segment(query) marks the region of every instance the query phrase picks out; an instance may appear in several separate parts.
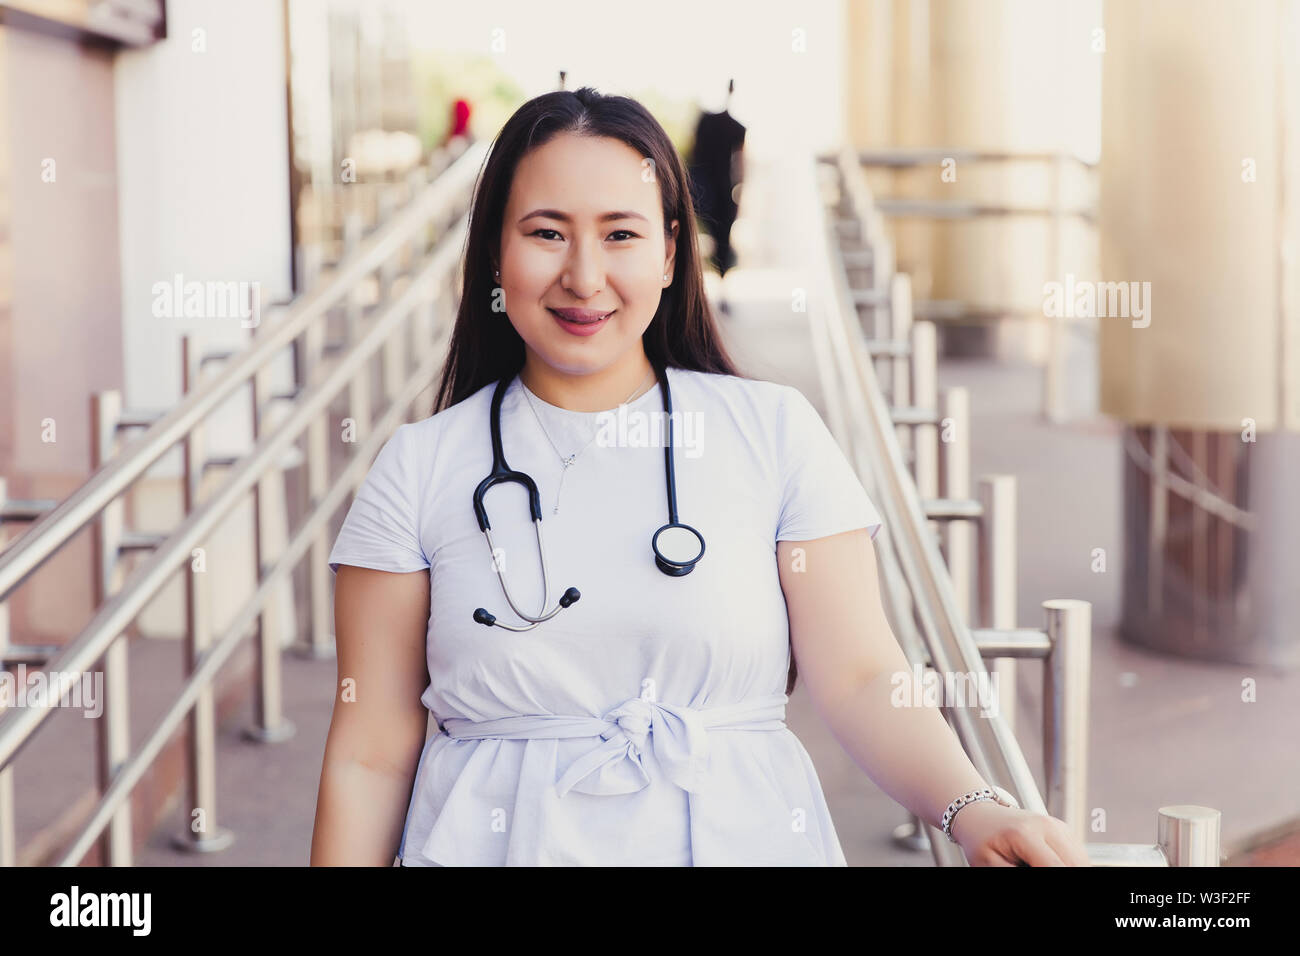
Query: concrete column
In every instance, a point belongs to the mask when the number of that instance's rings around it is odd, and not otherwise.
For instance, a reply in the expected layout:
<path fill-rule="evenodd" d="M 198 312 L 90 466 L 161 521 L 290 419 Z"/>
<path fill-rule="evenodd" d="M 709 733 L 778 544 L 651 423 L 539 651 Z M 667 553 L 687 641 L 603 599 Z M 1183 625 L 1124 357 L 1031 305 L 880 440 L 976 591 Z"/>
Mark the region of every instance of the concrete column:
<path fill-rule="evenodd" d="M 1262 430 L 1300 429 L 1300 318 L 1295 301 L 1297 225 L 1300 221 L 1300 90 L 1296 79 L 1300 51 L 1295 0 L 1239 5 L 1207 0 L 1145 0 L 1138 4 L 1107 4 L 1101 183 L 1102 274 L 1107 281 L 1150 283 L 1151 311 L 1142 320 L 1100 317 L 1101 410 L 1126 421 L 1238 431 L 1249 418 Z"/>
<path fill-rule="evenodd" d="M 1293 544 L 1300 532 L 1295 478 L 1300 469 L 1300 324 L 1296 246 L 1300 223 L 1300 6 L 1295 0 L 1240 5 L 1204 0 L 1148 0 L 1106 5 L 1101 187 L 1102 277 L 1131 300 L 1098 300 L 1101 410 L 1126 422 L 1124 460 L 1126 532 L 1122 633 L 1130 641 L 1186 657 L 1300 667 L 1300 640 L 1293 624 L 1300 611 L 1300 564 Z M 1141 291 L 1142 315 L 1132 308 L 1133 291 Z"/>

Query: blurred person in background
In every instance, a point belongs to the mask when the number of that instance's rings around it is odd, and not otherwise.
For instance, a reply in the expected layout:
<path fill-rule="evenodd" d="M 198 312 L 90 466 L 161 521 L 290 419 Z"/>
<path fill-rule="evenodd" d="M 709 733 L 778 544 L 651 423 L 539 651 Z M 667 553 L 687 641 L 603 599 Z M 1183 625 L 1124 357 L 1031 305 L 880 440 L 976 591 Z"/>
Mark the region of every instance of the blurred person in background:
<path fill-rule="evenodd" d="M 728 112 L 734 85 L 733 79 L 729 82 L 726 102 L 720 113 L 702 112 L 697 123 L 689 167 L 694 197 L 701 220 L 715 245 L 710 261 L 721 277 L 735 265 L 735 254 L 730 241 L 730 234 L 738 212 L 739 187 L 743 177 L 743 150 L 746 128 Z M 725 313 L 728 309 L 724 299 L 719 305 Z"/>
<path fill-rule="evenodd" d="M 469 101 L 463 97 L 455 99 L 450 110 L 452 114 L 451 123 L 443 143 L 444 147 L 458 137 L 465 139 L 467 145 L 474 140 L 469 124 L 472 110 Z"/>

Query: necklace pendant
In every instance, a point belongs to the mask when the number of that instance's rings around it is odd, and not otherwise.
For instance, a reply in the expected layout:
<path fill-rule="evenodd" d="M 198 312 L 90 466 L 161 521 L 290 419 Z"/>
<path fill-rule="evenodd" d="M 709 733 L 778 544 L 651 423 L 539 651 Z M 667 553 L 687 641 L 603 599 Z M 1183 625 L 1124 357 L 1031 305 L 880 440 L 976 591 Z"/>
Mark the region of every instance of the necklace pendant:
<path fill-rule="evenodd" d="M 566 469 L 572 465 L 573 465 L 576 459 L 576 455 L 571 455 L 563 459 L 563 464 Z"/>

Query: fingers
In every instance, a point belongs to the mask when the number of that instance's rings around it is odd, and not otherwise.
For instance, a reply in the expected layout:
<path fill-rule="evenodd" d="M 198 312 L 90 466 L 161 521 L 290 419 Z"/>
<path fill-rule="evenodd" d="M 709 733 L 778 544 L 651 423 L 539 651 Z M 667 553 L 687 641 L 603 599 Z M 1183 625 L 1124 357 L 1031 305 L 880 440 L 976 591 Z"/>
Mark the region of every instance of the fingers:
<path fill-rule="evenodd" d="M 1063 821 L 1048 815 L 1017 811 L 1015 823 L 996 827 L 992 834 L 976 836 L 973 854 L 968 854 L 967 859 L 971 866 L 1092 866 L 1086 848 L 1075 835 L 1072 829 Z"/>
<path fill-rule="evenodd" d="M 1078 839 L 1064 822 L 1054 818 L 1049 818 L 1049 822 L 1054 825 L 1049 825 L 1046 832 L 1045 838 L 1048 843 L 1068 866 L 1092 866 L 1091 861 L 1085 846 Z"/>
<path fill-rule="evenodd" d="M 990 846 L 986 846 L 975 853 L 967 855 L 967 862 L 972 867 L 1003 867 L 1020 865 L 1013 859 L 1009 859 L 1003 855 L 1002 851 Z"/>
<path fill-rule="evenodd" d="M 1050 827 L 1046 825 L 1047 820 L 1032 820 L 1018 825 L 1009 832 L 1011 848 L 1017 856 L 1031 866 L 1066 866 L 1064 862 L 1047 838 Z"/>

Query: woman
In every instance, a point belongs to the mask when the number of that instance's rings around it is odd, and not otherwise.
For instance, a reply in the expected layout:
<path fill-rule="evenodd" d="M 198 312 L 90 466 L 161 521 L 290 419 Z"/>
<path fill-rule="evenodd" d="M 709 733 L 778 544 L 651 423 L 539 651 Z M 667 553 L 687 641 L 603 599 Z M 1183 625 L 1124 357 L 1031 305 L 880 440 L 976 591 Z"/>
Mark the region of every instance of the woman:
<path fill-rule="evenodd" d="M 380 452 L 349 511 L 332 552 L 340 693 L 327 740 L 312 850 L 312 864 L 433 865 L 841 865 L 845 863 L 812 763 L 782 719 L 797 662 L 818 709 L 848 752 L 893 798 L 936 827 L 956 797 L 986 787 L 937 709 L 891 707 L 891 677 L 909 669 L 881 608 L 872 538 L 881 525 L 873 505 L 810 403 L 794 388 L 740 377 L 722 347 L 704 295 L 691 204 L 682 166 L 661 126 L 636 101 L 584 89 L 545 94 L 524 104 L 502 128 L 483 171 L 470 218 L 462 299 L 433 416 L 399 427 Z M 1086 864 L 1084 852 L 1061 822 L 985 799 L 961 805 L 950 830 L 973 864 Z M 665 574 L 649 544 L 669 515 L 665 438 L 671 421 L 678 520 L 696 529 L 706 545 L 689 574 Z M 532 497 L 521 484 L 492 484 L 484 496 L 490 546 L 471 499 L 495 466 L 489 418 L 497 400 L 504 465 L 536 480 L 541 524 L 532 521 Z M 429 712 L 440 730 L 425 740 Z M 663 413 L 666 383 L 674 417 Z"/>

